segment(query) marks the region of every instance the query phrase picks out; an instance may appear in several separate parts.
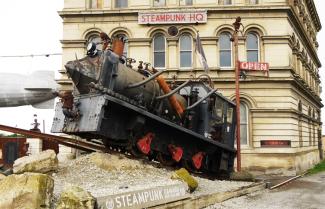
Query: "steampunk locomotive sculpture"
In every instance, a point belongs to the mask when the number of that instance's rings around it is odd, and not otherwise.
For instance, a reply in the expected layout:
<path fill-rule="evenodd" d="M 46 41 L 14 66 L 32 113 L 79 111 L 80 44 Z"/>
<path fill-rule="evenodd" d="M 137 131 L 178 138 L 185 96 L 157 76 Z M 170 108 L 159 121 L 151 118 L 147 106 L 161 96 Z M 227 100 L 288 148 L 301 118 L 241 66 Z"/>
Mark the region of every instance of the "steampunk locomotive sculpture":
<path fill-rule="evenodd" d="M 92 43 L 87 47 L 87 56 L 79 60 L 71 61 L 65 65 L 68 76 L 72 79 L 74 86 L 73 94 L 61 95 L 62 100 L 57 104 L 52 128 L 52 132 L 61 132 L 79 136 L 86 139 L 100 139 L 106 147 L 122 151 L 137 156 L 144 155 L 165 165 L 172 165 L 181 163 L 190 170 L 219 174 L 228 174 L 232 171 L 236 151 L 234 147 L 234 134 L 236 121 L 234 103 L 223 96 L 204 82 L 202 78 L 190 80 L 185 82 L 175 80 L 170 87 L 161 75 L 165 71 L 157 71 L 140 62 L 138 69 L 132 69 L 133 59 L 123 59 L 123 41 L 119 39 L 114 40 L 112 49 L 106 49 L 110 40 L 106 34 L 102 34 L 103 46 L 102 50 L 96 50 L 96 44 Z"/>

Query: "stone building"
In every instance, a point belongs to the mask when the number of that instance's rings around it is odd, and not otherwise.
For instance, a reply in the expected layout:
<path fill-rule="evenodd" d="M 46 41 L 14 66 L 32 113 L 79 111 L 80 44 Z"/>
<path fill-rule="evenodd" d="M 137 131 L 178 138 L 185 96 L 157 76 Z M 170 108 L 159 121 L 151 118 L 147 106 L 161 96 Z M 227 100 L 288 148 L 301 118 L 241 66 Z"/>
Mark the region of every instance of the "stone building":
<path fill-rule="evenodd" d="M 321 25 L 313 0 L 123 0 L 65 0 L 64 9 L 58 13 L 62 17 L 64 31 L 62 43 L 63 53 L 63 64 L 75 58 L 75 53 L 80 58 L 85 55 L 85 47 L 88 41 L 98 41 L 99 32 L 105 32 L 110 36 L 125 36 L 127 40 L 124 52 L 125 56 L 151 63 L 156 69 L 167 69 L 166 77 L 184 80 L 202 75 L 204 71 L 195 54 L 195 45 L 198 31 L 209 66 L 209 75 L 221 93 L 231 99 L 235 100 L 234 47 L 230 39 L 233 32 L 233 23 L 236 17 L 241 16 L 244 28 L 239 38 L 239 61 L 261 62 L 269 64 L 269 77 L 259 72 L 253 74 L 248 71 L 246 79 L 240 79 L 241 115 L 241 127 L 242 167 L 248 169 L 264 173 L 298 173 L 310 167 L 319 161 L 318 141 L 321 138 L 318 133 L 321 128 L 320 113 L 322 105 L 320 97 L 320 79 L 318 70 L 321 66 L 317 53 L 318 43 L 316 37 Z M 58 80 L 63 89 L 72 88 L 62 66 L 62 79 Z"/>

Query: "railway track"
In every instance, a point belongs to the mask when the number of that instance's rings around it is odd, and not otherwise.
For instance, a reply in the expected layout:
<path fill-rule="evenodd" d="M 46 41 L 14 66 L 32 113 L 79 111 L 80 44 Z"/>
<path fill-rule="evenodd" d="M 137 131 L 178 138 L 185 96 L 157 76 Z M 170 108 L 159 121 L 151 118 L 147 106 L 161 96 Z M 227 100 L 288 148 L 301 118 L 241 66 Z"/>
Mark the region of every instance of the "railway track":
<path fill-rule="evenodd" d="M 124 154 L 127 158 L 139 160 L 140 159 L 146 161 L 146 163 L 150 164 L 155 167 L 163 167 L 167 169 L 172 169 L 184 167 L 180 165 L 169 166 L 171 165 L 165 165 L 161 163 L 153 162 L 152 163 L 152 159 L 148 159 L 148 157 L 144 155 L 140 156 L 135 156 L 128 152 L 121 152 L 117 150 L 119 149 L 114 147 L 108 148 L 103 145 L 87 141 L 54 135 L 37 132 L 24 129 L 2 125 L 0 123 L 0 130 L 4 131 L 23 135 L 27 137 L 32 137 L 44 140 L 55 142 L 62 145 L 77 149 L 84 151 L 93 152 L 103 152 L 113 154 Z M 222 176 L 218 176 L 208 173 L 196 172 L 188 169 L 192 174 L 192 175 L 212 180 L 215 179 L 227 179 Z"/>
<path fill-rule="evenodd" d="M 50 134 L 41 133 L 33 131 L 17 128 L 4 125 L 0 125 L 0 130 L 9 132 L 23 135 L 29 137 L 33 137 L 38 138 L 42 140 L 53 141 L 58 143 L 59 144 L 85 151 L 95 151 L 108 152 L 108 150 L 102 145 L 97 144 L 80 140 L 75 139 L 66 137 L 58 136 Z"/>

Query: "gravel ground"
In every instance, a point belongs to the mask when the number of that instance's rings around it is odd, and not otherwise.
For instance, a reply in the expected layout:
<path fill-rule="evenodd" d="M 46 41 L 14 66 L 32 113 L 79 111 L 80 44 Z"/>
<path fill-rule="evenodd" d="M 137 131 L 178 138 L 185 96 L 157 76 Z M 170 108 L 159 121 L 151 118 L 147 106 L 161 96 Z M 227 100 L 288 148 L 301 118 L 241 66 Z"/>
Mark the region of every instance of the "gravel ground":
<path fill-rule="evenodd" d="M 60 163 L 58 172 L 52 174 L 54 181 L 54 205 L 64 187 L 68 185 L 76 185 L 90 192 L 93 196 L 98 197 L 114 194 L 160 186 L 179 184 L 180 181 L 171 179 L 172 171 L 164 168 L 160 168 L 152 162 L 143 162 L 140 160 L 134 160 L 121 156 L 115 156 L 107 154 L 92 153 L 90 154 L 84 155 L 74 160 L 71 160 Z M 222 192 L 240 188 L 239 187 L 250 185 L 252 182 L 243 182 L 211 180 L 195 177 L 199 184 L 199 187 L 190 195 L 198 196 L 211 193 Z M 94 158 L 98 160 L 99 155 L 102 161 L 96 164 L 94 162 Z"/>

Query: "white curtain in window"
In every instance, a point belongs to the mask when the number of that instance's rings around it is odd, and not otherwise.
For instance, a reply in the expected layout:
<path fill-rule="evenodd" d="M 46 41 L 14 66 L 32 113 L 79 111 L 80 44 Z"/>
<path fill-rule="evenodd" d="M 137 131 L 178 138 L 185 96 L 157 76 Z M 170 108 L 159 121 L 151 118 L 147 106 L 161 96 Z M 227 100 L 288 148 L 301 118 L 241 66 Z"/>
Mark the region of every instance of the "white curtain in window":
<path fill-rule="evenodd" d="M 180 66 L 181 68 L 188 67 L 192 67 L 192 37 L 189 35 L 188 34 L 180 36 Z"/>
<path fill-rule="evenodd" d="M 159 34 L 154 37 L 153 43 L 154 61 L 154 67 L 160 68 L 164 68 L 165 66 L 165 37 L 163 35 Z"/>
<path fill-rule="evenodd" d="M 241 102 L 240 105 L 240 140 L 242 145 L 248 145 L 248 108 L 246 104 Z"/>
<path fill-rule="evenodd" d="M 254 33 L 248 33 L 247 38 L 247 46 L 246 44 L 247 50 L 247 61 L 252 62 L 258 62 L 259 60 L 259 43 L 258 36 Z"/>
<path fill-rule="evenodd" d="M 219 49 L 220 67 L 231 67 L 232 65 L 232 44 L 230 40 L 231 36 L 230 33 L 226 32 L 222 33 L 221 33 L 219 41 Z"/>

